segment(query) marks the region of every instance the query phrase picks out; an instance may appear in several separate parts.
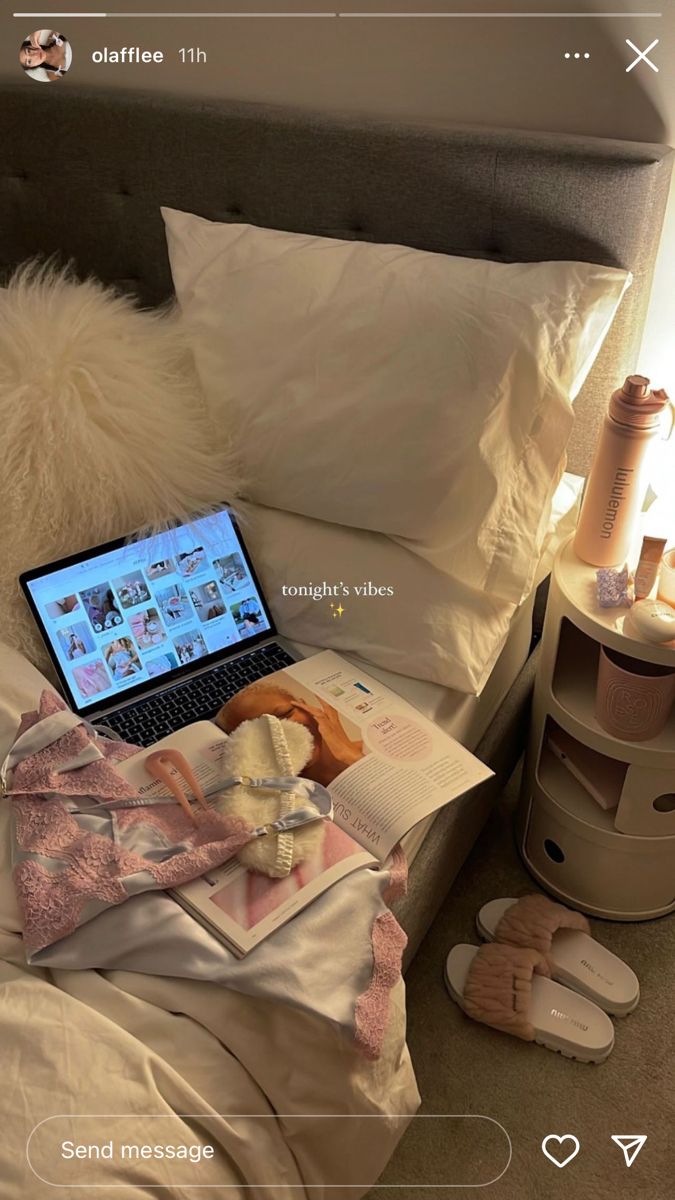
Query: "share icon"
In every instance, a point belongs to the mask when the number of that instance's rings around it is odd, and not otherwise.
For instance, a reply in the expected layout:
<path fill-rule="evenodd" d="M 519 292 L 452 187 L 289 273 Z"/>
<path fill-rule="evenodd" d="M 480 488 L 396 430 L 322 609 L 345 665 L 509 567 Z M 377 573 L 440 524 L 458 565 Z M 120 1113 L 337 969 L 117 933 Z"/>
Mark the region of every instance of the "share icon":
<path fill-rule="evenodd" d="M 611 1140 L 620 1147 L 624 1155 L 626 1165 L 629 1169 L 634 1162 L 644 1145 L 647 1139 L 647 1135 L 611 1135 Z"/>

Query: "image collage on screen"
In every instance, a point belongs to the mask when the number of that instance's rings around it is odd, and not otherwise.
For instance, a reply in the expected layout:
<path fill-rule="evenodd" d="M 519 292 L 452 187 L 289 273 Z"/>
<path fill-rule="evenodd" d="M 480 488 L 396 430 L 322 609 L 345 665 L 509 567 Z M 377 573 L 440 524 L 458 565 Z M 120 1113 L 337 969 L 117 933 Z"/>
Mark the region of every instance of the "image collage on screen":
<path fill-rule="evenodd" d="M 229 516 L 224 512 L 161 535 L 93 557 L 30 582 L 30 590 L 61 668 L 79 705 L 93 704 L 270 629 L 258 592 L 248 570 Z"/>

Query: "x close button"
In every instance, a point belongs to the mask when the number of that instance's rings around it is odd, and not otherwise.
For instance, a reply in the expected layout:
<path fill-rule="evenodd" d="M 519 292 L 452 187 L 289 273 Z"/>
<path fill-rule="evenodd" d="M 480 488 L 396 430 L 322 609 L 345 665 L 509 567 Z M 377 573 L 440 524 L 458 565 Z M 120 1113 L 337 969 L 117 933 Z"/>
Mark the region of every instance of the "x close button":
<path fill-rule="evenodd" d="M 640 62 L 644 62 L 648 66 L 658 74 L 659 68 L 649 59 L 648 55 L 659 43 L 659 38 L 656 39 L 642 52 L 630 39 L 626 38 L 626 44 L 634 51 L 637 56 L 629 65 L 626 69 L 626 73 L 632 71 Z"/>

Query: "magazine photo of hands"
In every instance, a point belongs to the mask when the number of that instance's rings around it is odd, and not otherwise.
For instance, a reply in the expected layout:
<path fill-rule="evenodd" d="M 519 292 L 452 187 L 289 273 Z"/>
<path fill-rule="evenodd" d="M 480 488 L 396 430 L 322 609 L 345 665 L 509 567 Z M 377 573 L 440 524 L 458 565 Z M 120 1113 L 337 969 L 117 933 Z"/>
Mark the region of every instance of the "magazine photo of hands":
<path fill-rule="evenodd" d="M 302 774 L 327 787 L 343 771 L 361 759 L 365 752 L 358 725 L 348 718 L 340 715 L 334 706 L 316 695 L 286 672 L 282 672 L 251 685 L 232 698 L 217 715 L 216 722 L 227 733 L 232 733 L 242 722 L 266 714 L 293 721 L 304 726 L 312 736 L 314 747 L 312 756 Z M 285 677 L 279 682 L 280 673 Z"/>

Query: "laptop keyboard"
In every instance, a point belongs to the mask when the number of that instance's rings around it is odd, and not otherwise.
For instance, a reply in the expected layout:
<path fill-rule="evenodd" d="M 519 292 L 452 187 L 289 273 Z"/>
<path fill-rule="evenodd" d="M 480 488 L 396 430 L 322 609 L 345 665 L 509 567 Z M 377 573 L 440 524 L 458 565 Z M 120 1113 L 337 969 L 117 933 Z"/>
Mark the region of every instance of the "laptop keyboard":
<path fill-rule="evenodd" d="M 180 728 L 199 720 L 212 719 L 226 701 L 246 686 L 293 663 L 294 659 L 277 643 L 269 643 L 221 666 L 213 667 L 202 674 L 170 688 L 158 695 L 146 698 L 135 704 L 101 718 L 99 723 L 113 730 L 129 743 L 146 747 Z"/>

